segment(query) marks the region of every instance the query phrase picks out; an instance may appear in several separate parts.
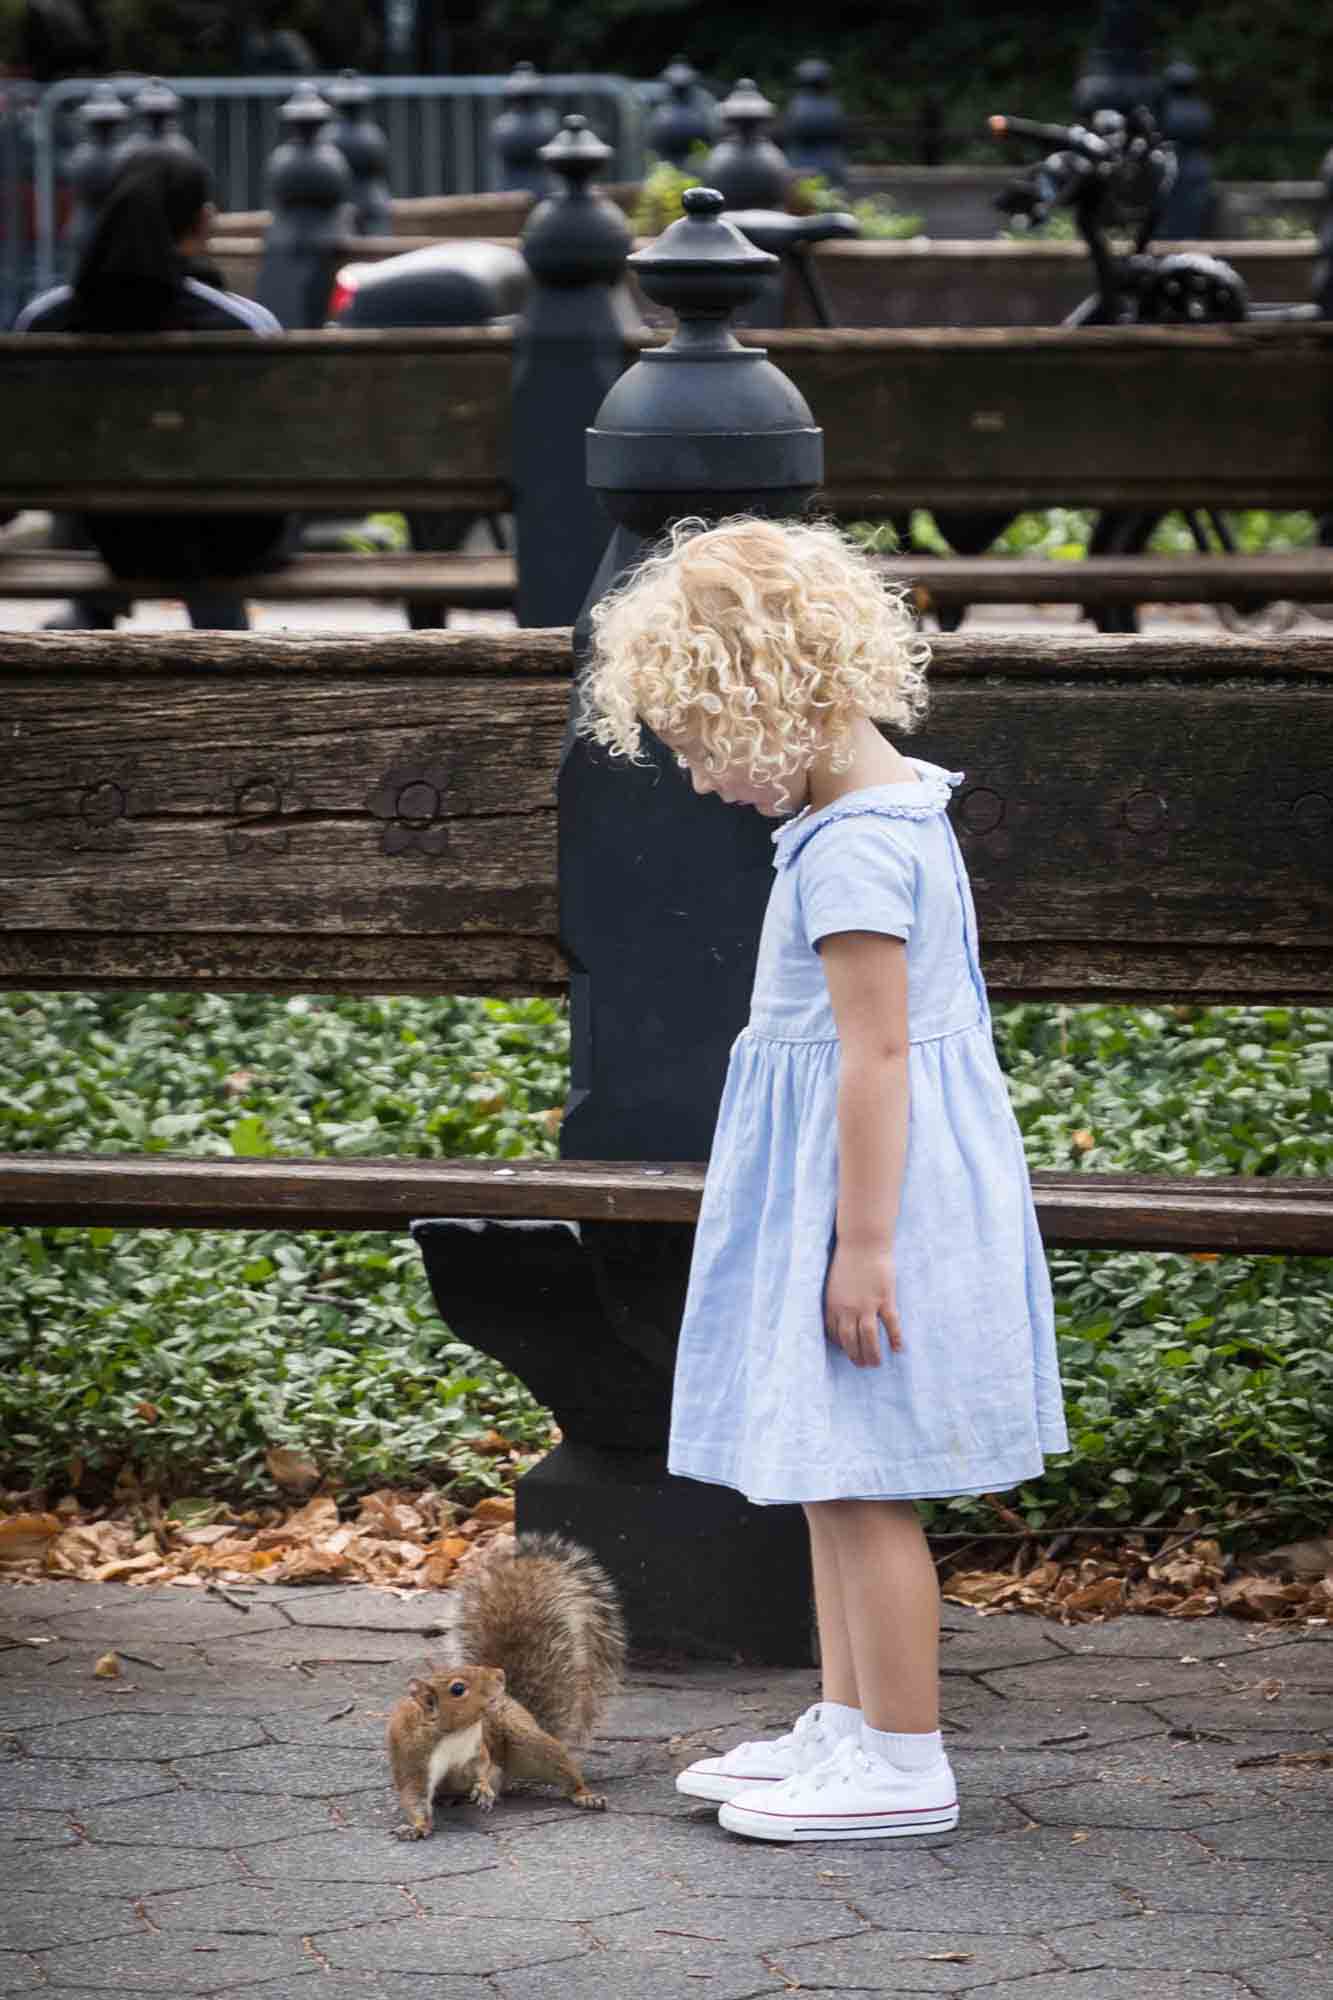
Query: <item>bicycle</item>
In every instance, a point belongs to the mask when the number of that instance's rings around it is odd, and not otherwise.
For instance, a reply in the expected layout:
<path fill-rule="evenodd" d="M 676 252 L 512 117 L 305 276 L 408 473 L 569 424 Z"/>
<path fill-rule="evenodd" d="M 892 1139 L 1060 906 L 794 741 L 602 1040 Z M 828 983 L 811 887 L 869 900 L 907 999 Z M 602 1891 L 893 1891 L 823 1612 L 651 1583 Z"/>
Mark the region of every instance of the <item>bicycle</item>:
<path fill-rule="evenodd" d="M 1298 321 L 1320 318 L 1316 304 L 1260 305 L 1251 302 L 1245 283 L 1231 265 L 1205 251 L 1158 253 L 1149 247 L 1177 174 L 1174 150 L 1161 136 L 1146 109 L 1125 116 L 1111 110 L 1099 111 L 1087 125 L 1063 126 L 997 114 L 987 122 L 994 138 L 1042 142 L 1053 149 L 996 198 L 1001 211 L 1039 228 L 1059 209 L 1068 209 L 1092 263 L 1095 288 L 1061 323 L 1067 326 L 1219 324 L 1261 319 Z M 1168 515 L 1160 511 L 1108 511 L 1097 516 L 1087 548 L 1090 556 L 1136 556 L 1148 549 Z M 944 512 L 934 514 L 936 529 L 954 554 L 983 555 L 1016 518 L 1014 514 Z M 1296 617 L 1296 606 L 1242 597 L 1216 608 L 1227 629 L 1252 632 L 1285 630 Z M 1226 509 L 1204 507 L 1182 511 L 1189 534 L 1199 553 L 1237 553 L 1236 517 Z M 1101 632 L 1136 632 L 1140 626 L 1137 606 L 1085 607 L 1085 613 Z M 904 552 L 930 554 L 913 540 L 910 518 L 893 521 Z M 1333 545 L 1333 516 L 1321 516 L 1317 529 L 1321 546 Z M 962 607 L 939 617 L 944 629 L 954 629 L 965 613 Z M 1130 237 L 1127 251 L 1113 248 L 1113 232 Z"/>

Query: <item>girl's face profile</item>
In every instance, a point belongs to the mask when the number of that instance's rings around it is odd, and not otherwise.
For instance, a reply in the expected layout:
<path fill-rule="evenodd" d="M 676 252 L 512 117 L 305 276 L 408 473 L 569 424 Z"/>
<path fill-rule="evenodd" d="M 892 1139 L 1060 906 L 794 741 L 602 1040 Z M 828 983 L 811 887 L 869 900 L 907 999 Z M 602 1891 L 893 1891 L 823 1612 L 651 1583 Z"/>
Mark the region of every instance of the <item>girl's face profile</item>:
<path fill-rule="evenodd" d="M 715 774 L 708 770 L 705 752 L 697 740 L 688 736 L 672 736 L 661 739 L 685 766 L 696 795 L 716 794 L 725 804 L 750 806 L 766 817 L 785 817 L 798 810 L 805 800 L 809 779 L 805 777 L 790 781 L 785 786 L 775 781 L 764 783 L 755 780 L 743 768 L 731 768 Z"/>

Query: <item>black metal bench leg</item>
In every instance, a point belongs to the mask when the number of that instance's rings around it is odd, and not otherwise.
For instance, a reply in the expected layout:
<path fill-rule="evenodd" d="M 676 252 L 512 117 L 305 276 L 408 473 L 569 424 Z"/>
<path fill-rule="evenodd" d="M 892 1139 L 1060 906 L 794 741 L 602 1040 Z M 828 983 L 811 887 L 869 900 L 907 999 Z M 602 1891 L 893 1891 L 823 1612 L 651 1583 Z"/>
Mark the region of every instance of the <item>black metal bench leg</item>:
<path fill-rule="evenodd" d="M 413 1224 L 436 1303 L 455 1335 L 502 1361 L 557 1415 L 564 1441 L 517 1484 L 519 1530 L 565 1532 L 595 1552 L 621 1589 L 633 1644 L 641 1648 L 784 1665 L 810 1665 L 813 1651 L 810 1578 L 804 1518 L 798 1507 L 752 1507 L 737 1492 L 668 1475 L 665 1459 L 675 1341 L 688 1273 L 692 1229 L 683 1225 L 585 1224 L 440 1219 Z"/>

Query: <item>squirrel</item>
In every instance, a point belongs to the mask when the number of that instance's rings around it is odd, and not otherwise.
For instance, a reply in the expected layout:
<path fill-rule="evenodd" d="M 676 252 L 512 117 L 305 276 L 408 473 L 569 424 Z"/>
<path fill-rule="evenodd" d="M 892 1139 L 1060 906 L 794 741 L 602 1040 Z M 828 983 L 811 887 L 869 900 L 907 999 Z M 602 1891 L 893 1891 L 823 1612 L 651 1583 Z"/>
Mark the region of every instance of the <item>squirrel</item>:
<path fill-rule="evenodd" d="M 426 1838 L 432 1833 L 432 1801 L 438 1791 L 461 1795 L 488 1811 L 507 1784 L 557 1784 L 575 1806 L 604 1811 L 606 1799 L 588 1789 L 568 1742 L 582 1747 L 590 1739 L 603 1705 L 620 1685 L 625 1665 L 626 1631 L 618 1594 L 609 1576 L 587 1550 L 557 1534 L 517 1536 L 510 1553 L 494 1551 L 459 1582 L 455 1667 L 430 1660 L 431 1676 L 413 1680 L 388 1717 L 387 1742 L 392 1779 L 408 1823 L 396 1831 L 401 1839 Z"/>

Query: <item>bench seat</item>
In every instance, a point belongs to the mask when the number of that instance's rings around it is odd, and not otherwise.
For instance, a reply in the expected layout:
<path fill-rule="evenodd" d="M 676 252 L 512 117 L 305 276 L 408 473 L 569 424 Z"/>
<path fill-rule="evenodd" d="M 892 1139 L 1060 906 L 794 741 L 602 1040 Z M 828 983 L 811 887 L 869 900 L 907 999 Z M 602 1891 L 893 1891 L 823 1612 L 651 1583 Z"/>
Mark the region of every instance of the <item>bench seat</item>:
<path fill-rule="evenodd" d="M 1106 605 L 1157 603 L 1234 603 L 1246 600 L 1333 601 L 1333 552 L 1321 550 L 1274 555 L 1094 557 L 1075 562 L 1035 557 L 883 558 L 878 565 L 886 581 L 910 585 L 920 609 L 983 603 L 1052 603 Z M 261 572 L 208 580 L 199 587 L 262 602 L 323 599 L 395 601 L 414 597 L 461 609 L 513 609 L 518 574 L 513 557 L 405 554 L 305 555 Z M 166 577 L 117 581 L 96 556 L 58 553 L 5 556 L 0 550 L 0 599 L 40 599 L 95 594 L 135 599 L 179 597 L 182 583 Z"/>
<path fill-rule="evenodd" d="M 446 1215 L 500 1219 L 693 1223 L 704 1180 L 702 1164 L 474 1159 L 358 1159 L 349 1161 L 32 1153 L 0 1155 L 0 1224 L 33 1226 L 312 1229 L 400 1229 L 417 1216 Z M 1033 1176 L 1038 1217 L 1048 1247 L 1106 1247 L 1180 1251 L 1333 1254 L 1333 1182 L 1301 1178 L 1186 1177 L 1040 1172 Z"/>
<path fill-rule="evenodd" d="M 516 589 L 516 566 L 510 556 L 460 556 L 429 553 L 375 554 L 310 554 L 258 572 L 207 579 L 192 588 L 265 602 L 296 600 L 393 600 L 420 598 L 458 608 L 511 610 Z M 129 600 L 181 597 L 182 580 L 163 577 L 119 580 L 92 554 L 26 554 L 0 558 L 0 599 L 39 599 L 101 594 Z"/>

